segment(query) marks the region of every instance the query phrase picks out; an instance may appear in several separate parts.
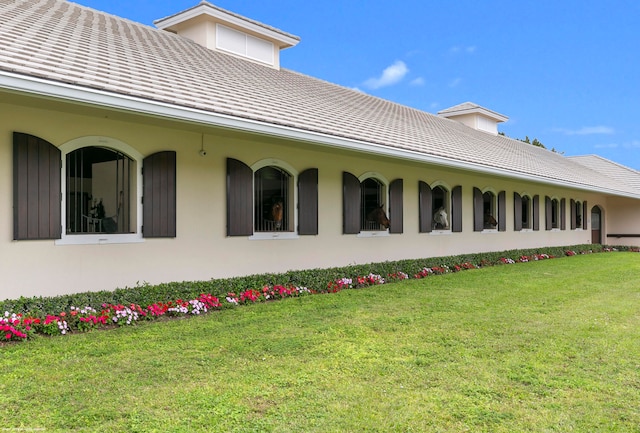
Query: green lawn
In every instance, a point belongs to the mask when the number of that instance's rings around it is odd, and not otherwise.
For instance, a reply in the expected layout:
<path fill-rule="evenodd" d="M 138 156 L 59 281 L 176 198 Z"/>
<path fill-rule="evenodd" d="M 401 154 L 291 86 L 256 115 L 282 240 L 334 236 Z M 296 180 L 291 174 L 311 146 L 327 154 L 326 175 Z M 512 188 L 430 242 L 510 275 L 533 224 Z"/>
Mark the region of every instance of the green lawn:
<path fill-rule="evenodd" d="M 303 297 L 215 312 L 202 317 L 142 323 L 133 327 L 51 338 L 45 337 L 0 348 L 0 430 L 143 432 L 542 432 L 639 432 L 640 424 L 640 253 L 604 253 L 480 269 L 334 294 Z"/>

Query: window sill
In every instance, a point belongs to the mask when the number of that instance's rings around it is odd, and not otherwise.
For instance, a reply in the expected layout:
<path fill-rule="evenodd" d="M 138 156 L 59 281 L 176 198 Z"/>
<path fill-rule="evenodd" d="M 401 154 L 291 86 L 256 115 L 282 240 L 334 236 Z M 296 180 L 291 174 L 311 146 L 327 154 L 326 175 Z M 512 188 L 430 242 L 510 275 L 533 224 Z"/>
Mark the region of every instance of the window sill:
<path fill-rule="evenodd" d="M 499 233 L 499 230 L 497 229 L 484 229 L 480 232 L 484 234 L 488 234 Z"/>
<path fill-rule="evenodd" d="M 299 234 L 292 232 L 258 232 L 260 233 L 255 233 L 251 236 L 249 236 L 249 240 L 282 240 L 299 239 Z"/>
<path fill-rule="evenodd" d="M 449 235 L 453 232 L 450 230 L 432 230 L 430 233 L 430 235 Z"/>
<path fill-rule="evenodd" d="M 55 241 L 55 245 L 90 245 L 113 244 L 136 243 L 140 243 L 145 241 L 143 237 L 139 234 L 83 234 L 63 235 L 62 238 Z"/>
<path fill-rule="evenodd" d="M 390 236 L 390 234 L 387 229 L 383 231 L 362 231 L 358 233 L 356 237 L 364 238 L 379 237 L 383 237 Z"/>

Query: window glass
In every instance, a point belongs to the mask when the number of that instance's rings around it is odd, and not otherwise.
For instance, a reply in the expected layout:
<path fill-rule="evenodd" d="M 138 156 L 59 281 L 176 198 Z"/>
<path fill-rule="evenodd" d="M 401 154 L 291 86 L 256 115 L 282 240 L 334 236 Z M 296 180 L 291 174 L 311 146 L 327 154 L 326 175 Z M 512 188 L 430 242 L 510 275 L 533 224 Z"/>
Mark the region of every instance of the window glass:
<path fill-rule="evenodd" d="M 255 172 L 254 181 L 255 204 L 254 208 L 255 212 L 254 219 L 256 232 L 293 231 L 291 207 L 292 199 L 290 194 L 292 187 L 292 177 L 289 173 L 278 167 L 272 166 L 268 166 L 260 169 Z"/>
<path fill-rule="evenodd" d="M 484 229 L 495 229 L 497 225 L 497 222 L 495 218 L 496 212 L 496 201 L 495 196 L 491 191 L 483 193 L 483 213 Z"/>
<path fill-rule="evenodd" d="M 83 147 L 67 154 L 66 159 L 66 233 L 71 234 L 94 233 L 131 233 L 131 199 L 132 191 L 131 180 L 134 166 L 133 160 L 123 153 L 105 147 Z"/>
<path fill-rule="evenodd" d="M 521 220 L 523 229 L 530 229 L 531 227 L 530 214 L 531 216 L 531 199 L 527 196 L 523 196 L 521 199 Z"/>
<path fill-rule="evenodd" d="M 557 199 L 553 199 L 551 202 L 551 216 L 552 228 L 559 228 L 559 203 Z"/>
<path fill-rule="evenodd" d="M 366 231 L 373 231 L 386 230 L 388 227 L 388 219 L 384 210 L 384 204 L 385 188 L 383 183 L 374 178 L 367 178 L 361 182 L 361 230 Z"/>
<path fill-rule="evenodd" d="M 450 227 L 449 223 L 450 219 L 449 192 L 443 186 L 437 186 L 432 189 L 432 208 L 434 213 L 433 216 L 433 229 L 440 230 L 448 230 Z"/>

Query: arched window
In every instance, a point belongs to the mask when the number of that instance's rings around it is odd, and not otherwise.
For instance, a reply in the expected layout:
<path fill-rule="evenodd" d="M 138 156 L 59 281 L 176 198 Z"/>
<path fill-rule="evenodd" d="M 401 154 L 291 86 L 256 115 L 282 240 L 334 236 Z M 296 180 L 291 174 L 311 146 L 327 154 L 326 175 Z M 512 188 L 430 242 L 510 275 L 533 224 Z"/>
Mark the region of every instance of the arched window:
<path fill-rule="evenodd" d="M 462 231 L 462 202 L 461 187 L 457 186 L 450 189 L 447 185 L 439 181 L 434 182 L 432 187 L 424 181 L 418 181 L 419 199 L 419 229 L 420 233 L 429 233 L 435 230 L 450 230 L 453 232 L 458 232 Z"/>
<path fill-rule="evenodd" d="M 227 162 L 227 236 L 249 236 L 253 239 L 288 239 L 295 238 L 299 235 L 318 235 L 318 168 L 309 168 L 299 173 L 291 166 L 283 161 L 272 159 L 258 161 L 250 167 L 241 161 L 228 157 Z"/>
<path fill-rule="evenodd" d="M 488 191 L 483 193 L 482 197 L 483 227 L 485 229 L 495 229 L 497 225 L 497 221 L 495 217 L 497 214 L 497 206 L 496 195 L 492 191 Z"/>
<path fill-rule="evenodd" d="M 547 196 L 545 198 L 545 225 L 546 230 L 558 229 L 562 230 L 566 230 L 566 199 L 564 198 L 560 199 Z"/>
<path fill-rule="evenodd" d="M 285 170 L 276 166 L 267 166 L 257 170 L 254 175 L 254 221 L 255 225 L 254 229 L 256 232 L 293 231 L 293 202 L 292 198 L 293 184 L 293 176 Z"/>
<path fill-rule="evenodd" d="M 450 192 L 444 187 L 439 185 L 432 188 L 432 208 L 434 212 L 432 225 L 434 230 L 450 230 L 450 217 L 451 213 L 450 198 Z M 440 212 L 444 210 L 444 214 Z"/>
<path fill-rule="evenodd" d="M 582 202 L 571 199 L 570 202 L 570 215 L 571 217 L 570 226 L 572 230 L 577 229 L 583 229 L 583 221 L 584 205 Z"/>
<path fill-rule="evenodd" d="M 384 177 L 377 173 L 369 172 L 358 177 L 348 172 L 343 172 L 343 234 L 360 234 L 364 236 L 377 235 L 381 232 L 398 234 L 403 233 L 403 178 L 396 179 L 389 183 Z"/>
<path fill-rule="evenodd" d="M 478 188 L 473 188 L 474 217 L 474 231 L 492 230 L 505 231 L 506 227 L 505 214 L 506 216 L 506 194 L 504 190 L 497 194 L 491 189 L 487 189 L 483 192 Z"/>
<path fill-rule="evenodd" d="M 65 193 L 66 203 L 66 215 L 65 230 L 66 234 L 107 233 L 131 233 L 135 231 L 135 224 L 132 224 L 131 199 L 136 195 L 132 187 L 132 180 L 135 176 L 134 161 L 121 151 L 105 147 L 95 146 L 88 146 L 71 151 L 66 156 L 66 189 Z"/>
<path fill-rule="evenodd" d="M 361 231 L 380 231 L 389 228 L 384 226 L 387 213 L 384 208 L 385 204 L 386 188 L 385 184 L 381 181 L 373 177 L 369 177 L 361 181 L 360 194 L 361 194 L 360 217 L 360 227 Z"/>
<path fill-rule="evenodd" d="M 525 230 L 533 229 L 533 201 L 530 195 L 514 193 L 514 228 L 516 231 Z"/>

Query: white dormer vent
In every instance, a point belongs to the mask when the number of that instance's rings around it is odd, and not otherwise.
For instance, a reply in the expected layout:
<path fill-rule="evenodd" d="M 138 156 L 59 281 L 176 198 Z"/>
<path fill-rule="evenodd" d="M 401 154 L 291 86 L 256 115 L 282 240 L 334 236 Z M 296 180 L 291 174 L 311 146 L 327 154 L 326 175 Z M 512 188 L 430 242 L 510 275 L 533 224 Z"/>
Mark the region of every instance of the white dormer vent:
<path fill-rule="evenodd" d="M 470 102 L 468 102 L 437 112 L 438 116 L 458 121 L 474 129 L 495 135 L 498 135 L 498 123 L 507 121 L 508 117 Z"/>
<path fill-rule="evenodd" d="M 247 59 L 279 69 L 280 65 L 280 50 L 294 46 L 299 42 L 300 38 L 275 28 L 222 9 L 204 0 L 194 7 L 154 22 L 157 28 L 175 33 L 192 40 L 207 48 Z"/>

